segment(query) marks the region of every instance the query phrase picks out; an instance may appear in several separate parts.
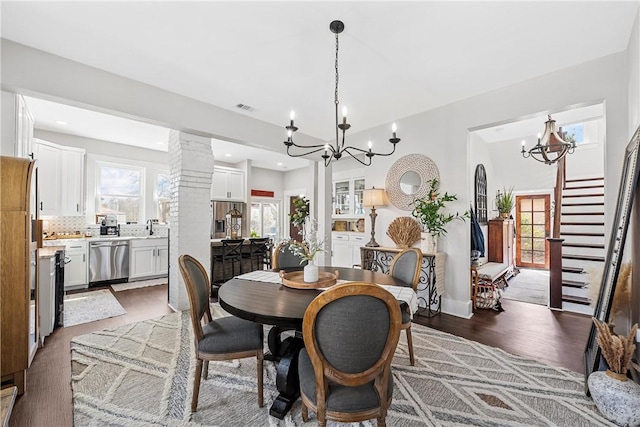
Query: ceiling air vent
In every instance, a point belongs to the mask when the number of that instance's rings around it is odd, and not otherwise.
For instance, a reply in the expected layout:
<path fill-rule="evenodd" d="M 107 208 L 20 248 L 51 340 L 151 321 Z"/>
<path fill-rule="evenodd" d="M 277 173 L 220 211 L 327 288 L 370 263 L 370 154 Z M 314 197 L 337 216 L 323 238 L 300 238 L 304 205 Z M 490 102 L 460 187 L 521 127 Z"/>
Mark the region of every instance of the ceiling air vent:
<path fill-rule="evenodd" d="M 250 112 L 256 111 L 255 110 L 254 108 L 250 106 L 245 104 L 240 103 L 236 105 L 236 107 L 242 110 Z"/>

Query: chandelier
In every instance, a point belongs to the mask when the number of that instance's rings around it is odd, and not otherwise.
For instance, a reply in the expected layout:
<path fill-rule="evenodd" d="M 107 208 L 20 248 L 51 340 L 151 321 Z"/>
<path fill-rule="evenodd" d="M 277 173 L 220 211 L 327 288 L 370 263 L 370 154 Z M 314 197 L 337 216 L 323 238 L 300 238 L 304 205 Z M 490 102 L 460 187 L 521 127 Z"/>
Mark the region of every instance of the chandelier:
<path fill-rule="evenodd" d="M 545 123 L 545 128 L 544 133 L 541 138 L 539 133 L 537 144 L 528 151 L 525 150 L 525 140 L 522 141 L 521 155 L 525 158 L 531 157 L 540 162 L 550 165 L 557 162 L 568 154 L 572 154 L 575 149 L 575 141 L 567 142 L 558 134 L 555 128 L 555 121 L 548 114 L 548 119 Z"/>
<path fill-rule="evenodd" d="M 334 159 L 337 161 L 345 154 L 347 154 L 365 166 L 370 166 L 373 156 L 387 156 L 391 155 L 395 152 L 396 144 L 401 140 L 395 136 L 397 128 L 394 122 L 392 126 L 392 138 L 388 139 L 392 146 L 392 150 L 388 153 L 381 153 L 372 151 L 372 144 L 369 140 L 367 150 L 352 146 L 345 146 L 345 133 L 352 126 L 347 121 L 347 111 L 346 107 L 342 107 L 342 123 L 339 122 L 339 109 L 338 86 L 339 80 L 338 57 L 339 45 L 338 36 L 344 29 L 344 25 L 342 21 L 337 20 L 331 22 L 330 27 L 331 32 L 335 34 L 335 89 L 334 93 L 335 115 L 335 144 L 304 145 L 295 143 L 293 136 L 298 129 L 294 124 L 295 113 L 291 110 L 290 117 L 290 124 L 284 128 L 287 130 L 287 140 L 283 142 L 287 148 L 287 154 L 292 157 L 302 157 L 325 150 L 322 156 L 326 168 Z M 364 157 L 363 161 L 360 157 Z"/>

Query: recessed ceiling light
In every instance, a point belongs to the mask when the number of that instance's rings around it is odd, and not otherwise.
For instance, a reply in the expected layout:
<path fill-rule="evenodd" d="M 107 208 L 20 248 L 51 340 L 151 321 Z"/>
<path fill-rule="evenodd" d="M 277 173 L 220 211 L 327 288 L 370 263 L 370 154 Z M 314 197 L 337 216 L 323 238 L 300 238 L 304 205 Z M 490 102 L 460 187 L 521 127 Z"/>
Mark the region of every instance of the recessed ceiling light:
<path fill-rule="evenodd" d="M 229 153 L 226 153 L 225 156 L 226 157 L 230 157 L 233 156 Z"/>
<path fill-rule="evenodd" d="M 156 141 L 156 144 L 158 145 L 162 145 L 165 143 L 162 141 Z"/>
<path fill-rule="evenodd" d="M 58 120 L 57 119 L 56 123 L 62 125 L 67 125 L 68 123 L 64 121 Z"/>
<path fill-rule="evenodd" d="M 282 162 L 278 162 L 277 164 L 278 166 L 282 166 L 284 164 Z"/>

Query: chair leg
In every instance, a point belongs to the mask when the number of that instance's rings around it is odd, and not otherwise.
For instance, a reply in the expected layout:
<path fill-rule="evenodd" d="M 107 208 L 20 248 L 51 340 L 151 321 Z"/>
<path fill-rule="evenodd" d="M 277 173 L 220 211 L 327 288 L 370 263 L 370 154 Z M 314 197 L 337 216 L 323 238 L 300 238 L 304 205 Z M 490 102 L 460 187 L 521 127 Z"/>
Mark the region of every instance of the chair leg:
<path fill-rule="evenodd" d="M 209 361 L 207 360 L 208 361 L 204 361 L 203 366 L 202 379 L 205 380 L 207 379 L 208 375 Z"/>
<path fill-rule="evenodd" d="M 412 339 L 411 329 L 410 327 L 406 329 L 407 343 L 409 353 L 410 363 L 411 366 L 414 366 L 415 362 L 414 359 L 414 355 Z"/>
<path fill-rule="evenodd" d="M 302 401 L 302 416 L 303 422 L 308 422 L 309 418 L 308 413 L 308 409 L 306 405 Z"/>
<path fill-rule="evenodd" d="M 191 410 L 192 412 L 196 412 L 197 408 L 199 393 L 201 375 L 202 375 L 203 360 L 199 359 L 197 361 L 195 376 L 194 381 L 194 386 L 192 399 Z"/>
<path fill-rule="evenodd" d="M 259 349 L 257 356 L 257 375 L 258 397 L 258 405 L 261 409 L 264 405 L 263 392 L 263 374 L 264 376 L 263 367 L 263 351 Z"/>
<path fill-rule="evenodd" d="M 377 418 L 377 426 L 380 427 L 386 427 L 386 417 L 381 417 Z"/>

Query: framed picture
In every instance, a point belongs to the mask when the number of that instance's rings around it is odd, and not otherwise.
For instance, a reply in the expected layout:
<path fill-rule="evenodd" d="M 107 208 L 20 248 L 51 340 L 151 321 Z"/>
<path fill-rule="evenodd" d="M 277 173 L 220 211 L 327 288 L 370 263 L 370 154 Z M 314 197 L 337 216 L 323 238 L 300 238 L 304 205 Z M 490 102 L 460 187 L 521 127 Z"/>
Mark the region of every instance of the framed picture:
<path fill-rule="evenodd" d="M 610 239 L 597 302 L 593 316 L 603 323 L 609 323 L 612 303 L 622 260 L 633 202 L 637 186 L 640 167 L 639 157 L 640 139 L 640 126 L 632 138 L 626 149 L 623 165 L 615 213 L 613 218 Z M 589 394 L 587 379 L 592 372 L 600 369 L 601 359 L 601 351 L 597 343 L 597 331 L 594 324 L 592 323 L 584 355 L 585 369 L 585 392 Z"/>
<path fill-rule="evenodd" d="M 96 222 L 94 223 L 101 225 L 103 221 L 106 221 L 106 215 L 104 214 L 96 214 L 95 217 Z"/>

